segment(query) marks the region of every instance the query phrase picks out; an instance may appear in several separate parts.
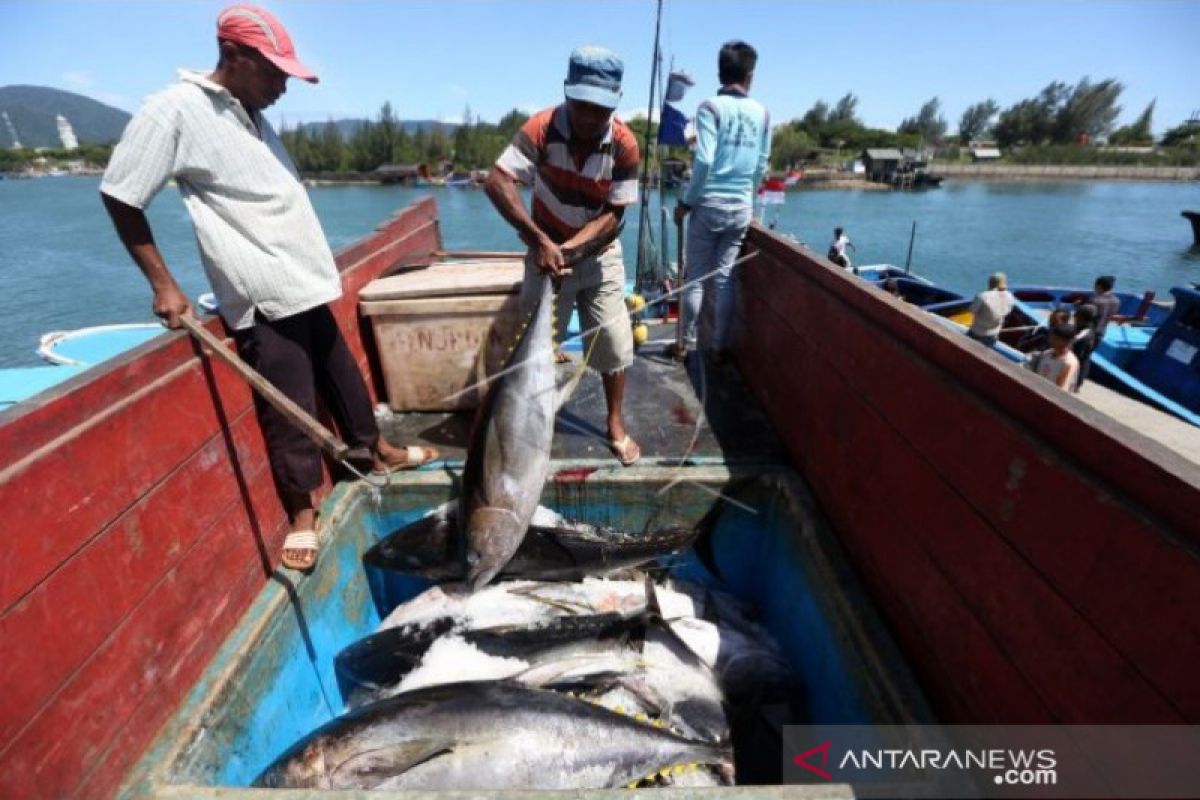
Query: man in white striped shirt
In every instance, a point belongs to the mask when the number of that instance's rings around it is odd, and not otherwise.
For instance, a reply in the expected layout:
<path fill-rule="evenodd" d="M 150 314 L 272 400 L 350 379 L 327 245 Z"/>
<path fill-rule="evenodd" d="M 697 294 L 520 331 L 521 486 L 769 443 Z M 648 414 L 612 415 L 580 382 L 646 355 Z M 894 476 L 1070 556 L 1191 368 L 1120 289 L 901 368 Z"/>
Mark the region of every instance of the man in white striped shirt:
<path fill-rule="evenodd" d="M 192 218 L 204 268 L 243 358 L 313 416 L 318 388 L 336 417 L 348 444 L 363 451 L 363 462 L 378 471 L 416 466 L 439 455 L 429 448 L 396 448 L 379 435 L 366 387 L 327 304 L 341 296 L 341 280 L 319 222 L 286 150 L 262 113 L 284 93 L 289 76 L 316 83 L 317 77 L 297 59 L 289 34 L 272 14 L 254 6 L 235 4 L 218 16 L 219 63 L 212 73 L 181 71 L 179 82 L 148 99 L 124 131 L 101 183 L 102 198 L 120 238 L 154 289 L 153 310 L 172 329 L 192 310 L 157 248 L 143 210 L 172 177 Z M 257 408 L 276 482 L 289 518 L 290 532 L 284 544 L 283 564 L 306 571 L 315 564 L 317 549 L 312 493 L 323 482 L 319 448 L 274 408 L 259 401 Z"/>
<path fill-rule="evenodd" d="M 619 233 L 624 207 L 637 202 L 639 151 L 635 135 L 614 113 L 621 95 L 623 63 L 613 51 L 597 46 L 576 47 L 569 59 L 564 103 L 538 112 L 523 125 L 489 173 L 485 189 L 494 206 L 529 247 L 521 301 L 527 305 L 537 297 L 538 271 L 548 272 L 562 279 L 556 300 L 556 342 L 562 344 L 573 307 L 578 308 L 587 363 L 601 374 L 606 398 L 608 447 L 625 467 L 640 459 L 641 448 L 625 429 L 622 410 L 626 370 L 633 362 L 633 340 L 624 298 L 625 267 L 619 240 L 568 269 L 570 256 Z M 516 183 L 533 186 L 531 211 L 526 211 Z"/>

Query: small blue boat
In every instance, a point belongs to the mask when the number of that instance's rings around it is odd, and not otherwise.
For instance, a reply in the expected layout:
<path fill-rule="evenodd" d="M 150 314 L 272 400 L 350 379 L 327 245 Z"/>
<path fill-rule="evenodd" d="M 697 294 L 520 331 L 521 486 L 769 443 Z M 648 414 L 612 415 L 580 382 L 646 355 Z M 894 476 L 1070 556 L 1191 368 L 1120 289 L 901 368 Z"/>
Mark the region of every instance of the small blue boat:
<path fill-rule="evenodd" d="M 1173 308 L 1151 303 L 1152 295 L 1142 297 L 1119 292 L 1118 322 L 1109 323 L 1103 340 L 1092 355 L 1092 376 L 1100 383 L 1200 427 L 1200 291 L 1181 287 L 1170 290 L 1175 299 Z M 1092 293 L 1086 289 L 1026 286 L 1012 289 L 1020 307 L 1043 316 L 1050 309 L 1085 301 Z"/>
<path fill-rule="evenodd" d="M 44 366 L 0 368 L 0 410 L 6 409 L 71 378 L 91 367 L 148 341 L 166 331 L 160 323 L 134 323 L 96 326 L 70 331 L 56 331 L 42 335 L 37 353 L 51 365 Z"/>

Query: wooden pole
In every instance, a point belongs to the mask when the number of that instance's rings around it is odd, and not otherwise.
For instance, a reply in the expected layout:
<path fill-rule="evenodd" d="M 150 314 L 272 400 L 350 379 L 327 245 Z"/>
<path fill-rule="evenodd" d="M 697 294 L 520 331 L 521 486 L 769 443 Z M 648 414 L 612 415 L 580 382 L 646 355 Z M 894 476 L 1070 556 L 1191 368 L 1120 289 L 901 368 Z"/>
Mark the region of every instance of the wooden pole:
<path fill-rule="evenodd" d="M 526 253 L 522 251 L 465 251 L 433 251 L 428 255 L 432 258 L 485 259 L 524 259 Z"/>
<path fill-rule="evenodd" d="M 685 353 L 684 326 L 686 268 L 685 261 L 684 223 L 679 220 L 676 224 L 677 238 L 677 277 L 676 294 L 677 314 L 675 350 L 676 357 L 682 358 Z"/>
<path fill-rule="evenodd" d="M 247 364 L 219 339 L 205 328 L 201 322 L 191 315 L 185 315 L 180 318 L 184 328 L 214 355 L 240 374 L 261 397 L 287 418 L 335 460 L 342 461 L 351 450 L 346 444 Z"/>
<path fill-rule="evenodd" d="M 915 219 L 912 224 L 912 227 L 910 235 L 910 242 L 909 244 L 905 267 L 905 275 L 909 274 L 916 228 L 917 224 Z"/>

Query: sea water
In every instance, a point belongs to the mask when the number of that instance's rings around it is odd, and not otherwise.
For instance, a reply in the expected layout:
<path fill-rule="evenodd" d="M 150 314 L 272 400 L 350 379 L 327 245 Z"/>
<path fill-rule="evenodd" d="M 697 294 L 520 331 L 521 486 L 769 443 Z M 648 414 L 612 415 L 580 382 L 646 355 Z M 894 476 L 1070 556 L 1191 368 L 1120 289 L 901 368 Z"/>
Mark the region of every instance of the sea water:
<path fill-rule="evenodd" d="M 1097 274 L 1117 275 L 1117 289 L 1139 293 L 1149 288 L 1166 298 L 1168 288 L 1200 279 L 1200 250 L 1193 248 L 1190 226 L 1179 214 L 1184 209 L 1200 209 L 1200 185 L 1193 183 L 1077 182 L 1041 183 L 993 183 L 962 181 L 924 192 L 790 191 L 783 206 L 767 207 L 765 220 L 823 255 L 836 225 L 844 227 L 857 249 L 851 254 L 855 263 L 906 263 L 913 221 L 917 223 L 911 263 L 913 271 L 963 293 L 983 289 L 988 272 L 1005 270 L 1011 282 L 1090 286 Z M 152 321 L 150 288 L 117 239 L 98 197 L 98 177 L 56 177 L 33 180 L 0 180 L 0 367 L 37 365 L 37 341 L 44 332 L 111 323 Z M 444 245 L 449 249 L 517 250 L 521 243 L 479 190 L 366 186 L 320 186 L 309 190 L 327 237 L 335 250 L 365 236 L 392 213 L 431 193 L 437 198 Z M 193 299 L 208 290 L 189 219 L 176 189 L 166 188 L 147 212 L 157 243 L 185 293 Z M 638 208 L 630 209 L 623 238 L 628 274 L 636 268 Z M 650 215 L 656 241 L 663 230 L 656 201 Z M 675 260 L 673 227 L 667 231 L 671 260 Z"/>

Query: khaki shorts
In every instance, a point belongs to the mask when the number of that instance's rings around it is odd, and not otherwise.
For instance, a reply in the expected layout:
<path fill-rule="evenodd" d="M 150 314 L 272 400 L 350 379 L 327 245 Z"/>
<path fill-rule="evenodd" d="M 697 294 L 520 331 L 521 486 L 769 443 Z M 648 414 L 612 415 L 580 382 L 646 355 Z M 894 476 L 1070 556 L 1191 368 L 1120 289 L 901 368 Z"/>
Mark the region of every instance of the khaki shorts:
<path fill-rule="evenodd" d="M 573 307 L 577 308 L 583 336 L 583 350 L 589 366 L 601 373 L 617 372 L 630 366 L 633 361 L 633 343 L 630 319 L 624 297 L 625 267 L 620 242 L 616 242 L 604 251 L 575 265 L 571 274 L 564 279 L 556 297 L 555 320 L 555 343 L 564 344 Z M 537 293 L 531 289 L 538 285 L 538 271 L 533 255 L 528 254 L 525 261 L 525 279 L 522 285 L 521 300 L 523 310 L 528 314 L 537 300 Z"/>

